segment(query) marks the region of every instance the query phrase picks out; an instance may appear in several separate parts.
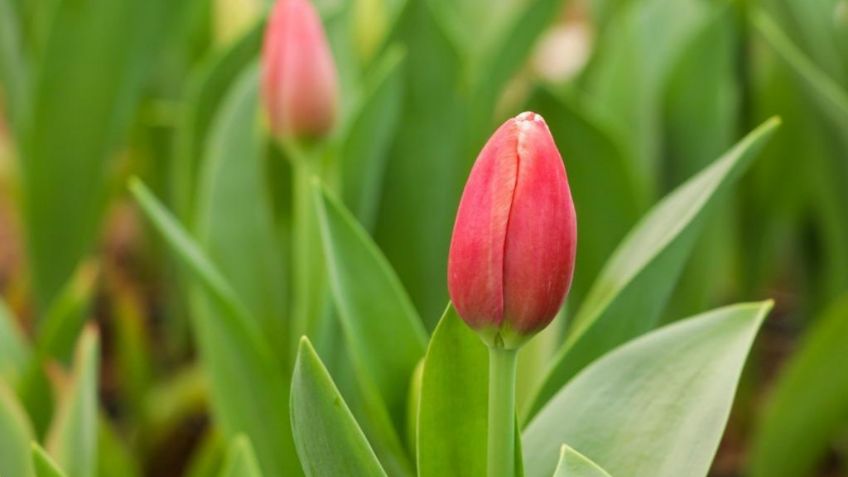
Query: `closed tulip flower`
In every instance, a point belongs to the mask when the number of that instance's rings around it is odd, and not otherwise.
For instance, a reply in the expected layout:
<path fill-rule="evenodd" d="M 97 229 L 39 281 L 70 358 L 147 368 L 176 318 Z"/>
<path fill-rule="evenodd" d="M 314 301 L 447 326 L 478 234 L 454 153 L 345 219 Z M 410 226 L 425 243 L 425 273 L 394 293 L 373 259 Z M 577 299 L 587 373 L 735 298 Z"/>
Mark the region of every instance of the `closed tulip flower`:
<path fill-rule="evenodd" d="M 548 325 L 558 312 L 570 286 L 574 267 L 576 244 L 576 216 L 563 161 L 546 124 L 540 115 L 529 111 L 507 121 L 494 133 L 478 156 L 466 184 L 458 210 L 451 243 L 448 266 L 448 283 L 450 295 L 458 314 L 493 347 L 516 348 L 525 340 Z"/>
<path fill-rule="evenodd" d="M 334 125 L 338 112 L 338 80 L 334 62 L 320 18 L 309 0 L 278 0 L 272 11 L 266 30 L 262 54 L 262 85 L 265 107 L 273 133 L 280 138 L 320 137 L 326 134 Z"/>

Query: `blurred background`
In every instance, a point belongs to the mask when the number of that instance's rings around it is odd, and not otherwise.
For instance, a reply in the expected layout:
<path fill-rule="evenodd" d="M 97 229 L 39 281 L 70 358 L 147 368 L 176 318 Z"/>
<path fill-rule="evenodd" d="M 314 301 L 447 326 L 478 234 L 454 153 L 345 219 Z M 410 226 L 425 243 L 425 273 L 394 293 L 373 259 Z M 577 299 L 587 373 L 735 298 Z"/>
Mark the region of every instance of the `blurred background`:
<path fill-rule="evenodd" d="M 566 161 L 582 231 L 571 303 L 579 301 L 621 238 L 655 202 L 719 156 L 763 120 L 779 114 L 784 124 L 754 165 L 709 216 L 674 287 L 662 317 L 666 322 L 734 301 L 774 298 L 777 304 L 756 342 L 712 475 L 719 477 L 848 477 L 848 33 L 848 0 L 315 0 L 329 35 L 343 86 L 338 156 L 357 158 L 340 166 L 343 196 L 395 268 L 430 331 L 444 308 L 446 253 L 459 194 L 475 154 L 498 122 L 525 109 L 536 110 L 546 118 Z M 103 342 L 100 375 L 100 475 L 203 476 L 221 460 L 223 440 L 210 414 L 208 385 L 195 344 L 188 278 L 137 210 L 125 187 L 130 176 L 140 176 L 187 227 L 196 232 L 214 216 L 212 228 L 263 227 L 248 216 L 255 206 L 249 195 L 235 208 L 209 198 L 220 154 L 241 154 L 235 134 L 257 129 L 233 128 L 231 98 L 245 72 L 255 69 L 269 0 L 0 0 L 0 290 L 6 305 L 0 311 L 45 361 L 68 364 L 74 343 L 87 320 L 98 324 Z M 268 189 L 281 273 L 265 283 L 285 311 L 291 294 L 291 171 L 262 131 L 260 187 Z M 37 432 L 43 434 L 53 412 L 47 384 L 16 371 L 12 329 L 0 329 L 0 374 L 18 393 Z M 256 252 L 242 259 L 262 261 Z"/>

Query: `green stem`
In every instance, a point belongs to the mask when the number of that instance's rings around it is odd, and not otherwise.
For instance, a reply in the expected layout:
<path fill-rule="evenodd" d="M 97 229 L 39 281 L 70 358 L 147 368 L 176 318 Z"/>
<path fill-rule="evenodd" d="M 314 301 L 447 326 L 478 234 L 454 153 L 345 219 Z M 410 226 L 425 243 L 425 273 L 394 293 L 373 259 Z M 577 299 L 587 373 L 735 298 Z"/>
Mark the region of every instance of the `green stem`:
<path fill-rule="evenodd" d="M 489 348 L 489 407 L 488 430 L 488 477 L 513 477 L 515 473 L 515 398 L 516 364 L 517 350 L 506 349 L 493 346 Z"/>

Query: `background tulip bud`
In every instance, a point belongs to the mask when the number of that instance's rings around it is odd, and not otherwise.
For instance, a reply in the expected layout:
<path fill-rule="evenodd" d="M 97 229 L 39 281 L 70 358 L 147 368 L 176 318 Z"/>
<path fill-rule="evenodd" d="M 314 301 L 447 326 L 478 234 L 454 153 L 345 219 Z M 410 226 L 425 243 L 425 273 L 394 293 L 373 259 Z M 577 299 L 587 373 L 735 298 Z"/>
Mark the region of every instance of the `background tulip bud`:
<path fill-rule="evenodd" d="M 313 137 L 325 135 L 333 126 L 337 116 L 338 82 L 334 61 L 318 14 L 308 0 L 278 0 L 271 14 L 266 31 L 262 55 L 262 75 L 264 100 L 273 133 L 279 137 Z"/>
<path fill-rule="evenodd" d="M 576 216 L 563 162 L 546 124 L 540 115 L 527 112 L 505 122 L 487 142 L 474 164 L 461 199 L 452 236 L 448 266 L 448 283 L 450 295 L 459 315 L 491 345 L 512 348 L 549 324 L 560 308 L 571 282 L 576 250 Z"/>

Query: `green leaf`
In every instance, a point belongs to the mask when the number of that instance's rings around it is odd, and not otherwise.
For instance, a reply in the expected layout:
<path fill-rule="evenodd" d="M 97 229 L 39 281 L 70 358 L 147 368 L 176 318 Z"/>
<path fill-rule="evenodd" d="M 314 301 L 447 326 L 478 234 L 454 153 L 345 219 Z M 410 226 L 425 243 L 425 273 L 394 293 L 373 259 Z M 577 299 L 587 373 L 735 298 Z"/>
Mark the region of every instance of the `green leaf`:
<path fill-rule="evenodd" d="M 232 437 L 240 433 L 246 434 L 254 444 L 264 475 L 295 475 L 299 472 L 293 449 L 288 414 L 278 403 L 287 399 L 289 390 L 286 369 L 273 353 L 258 328 L 257 323 L 219 271 L 204 254 L 196 243 L 138 179 L 132 181 L 130 187 L 143 211 L 193 275 L 200 288 L 192 295 L 195 312 L 192 317 L 200 348 L 201 358 L 210 381 L 213 410 L 226 435 Z"/>
<path fill-rule="evenodd" d="M 461 64 L 458 52 L 434 17 L 427 1 L 408 1 L 394 29 L 392 40 L 404 45 L 407 53 L 404 71 L 404 96 L 402 110 L 385 174 L 384 189 L 374 235 L 377 242 L 397 272 L 429 328 L 434 326 L 447 299 L 446 286 L 446 260 L 451 231 L 460 194 L 475 153 L 466 154 L 467 100 L 460 90 Z"/>
<path fill-rule="evenodd" d="M 105 416 L 101 416 L 99 420 L 98 433 L 98 466 L 97 477 L 141 477 L 143 474 L 139 463 L 128 446 L 115 431 L 108 420 Z"/>
<path fill-rule="evenodd" d="M 98 383 L 100 356 L 98 332 L 94 327 L 88 327 L 81 334 L 76 347 L 73 374 L 67 388 L 60 390 L 58 407 L 46 439 L 49 452 L 61 466 L 73 477 L 95 477 L 97 469 L 98 412 Z"/>
<path fill-rule="evenodd" d="M 0 378 L 6 382 L 12 384 L 17 383 L 20 376 L 24 373 L 30 354 L 29 346 L 15 318 L 1 298 L 0 301 Z M 0 475 L 4 474 L 0 471 Z"/>
<path fill-rule="evenodd" d="M 486 347 L 480 339 L 457 315 L 453 306 L 449 306 L 434 332 L 425 357 L 418 420 L 418 477 L 439 477 L 453 475 L 485 475 L 487 462 L 488 354 Z"/>
<path fill-rule="evenodd" d="M 612 475 L 666 477 L 702 477 L 707 475 L 728 418 L 739 378 L 754 337 L 772 304 L 764 302 L 735 305 L 715 310 L 665 327 L 622 346 L 591 365 L 565 386 L 529 424 L 522 435 L 527 476 L 536 477 L 551 475 L 557 463 L 559 443 L 568 442 L 583 452 Z"/>
<path fill-rule="evenodd" d="M 577 253 L 578 270 L 568 296 L 570 303 L 580 303 L 605 262 L 617 245 L 648 205 L 645 191 L 640 189 L 632 161 L 622 143 L 610 130 L 609 126 L 579 104 L 574 98 L 557 96 L 547 89 L 541 88 L 534 92 L 527 107 L 541 114 L 545 119 L 558 146 L 562 150 L 580 226 Z M 596 187 L 602 182 L 608 187 Z"/>
<path fill-rule="evenodd" d="M 296 446 L 306 476 L 354 475 L 364 477 L 386 475 L 364 435 L 333 382 L 329 374 L 306 337 L 301 340 L 293 375 L 290 407 Z"/>
<path fill-rule="evenodd" d="M 59 467 L 46 451 L 37 444 L 33 442 L 31 447 L 32 459 L 35 470 L 35 477 L 66 477 L 66 475 Z"/>
<path fill-rule="evenodd" d="M 816 102 L 825 114 L 838 126 L 843 130 L 848 129 L 848 93 L 835 80 L 830 77 L 805 55 L 767 14 L 761 11 L 755 13 L 753 21 L 758 31 L 767 42 L 775 51 L 792 69 L 812 92 Z"/>
<path fill-rule="evenodd" d="M 11 124 L 14 132 L 20 132 L 21 127 L 29 106 L 29 84 L 27 80 L 28 71 L 24 58 L 22 46 L 22 33 L 19 29 L 17 19 L 21 17 L 16 12 L 13 0 L 0 0 L 0 101 L 4 105 L 5 113 Z"/>
<path fill-rule="evenodd" d="M 212 123 L 220 106 L 232 84 L 259 52 L 263 33 L 262 25 L 257 25 L 254 29 L 226 50 L 204 62 L 191 75 L 188 81 L 186 97 L 186 107 L 181 115 L 175 135 L 173 159 L 171 163 L 171 202 L 180 219 L 189 219 L 194 208 L 196 174 Z"/>
<path fill-rule="evenodd" d="M 753 441 L 750 469 L 752 477 L 801 477 L 814 474 L 817 466 L 826 453 L 830 442 L 836 439 L 848 413 L 848 376 L 843 372 L 834 372 L 843 368 L 848 362 L 845 352 L 845 344 L 848 340 L 848 296 L 842 296 L 816 321 L 784 368 L 765 409 L 761 423 Z"/>
<path fill-rule="evenodd" d="M 88 261 L 81 264 L 54 299 L 49 308 L 44 314 L 39 324 L 36 341 L 38 350 L 42 357 L 54 358 L 62 362 L 69 362 L 74 349 L 74 345 L 88 317 L 90 304 L 98 275 L 97 262 Z"/>
<path fill-rule="evenodd" d="M 246 436 L 239 436 L 235 438 L 230 446 L 220 477 L 263 477 L 255 457 L 250 441 Z"/>
<path fill-rule="evenodd" d="M 259 107 L 259 69 L 253 66 L 242 74 L 221 106 L 210 133 L 201 173 L 197 206 L 197 236 L 209 258 L 213 260 L 257 320 L 267 340 L 283 359 L 288 357 L 283 294 L 282 258 L 280 254 L 264 169 L 264 136 Z"/>
<path fill-rule="evenodd" d="M 743 172 L 779 125 L 777 118 L 768 121 L 747 136 L 725 155 L 677 189 L 654 207 L 630 233 L 612 255 L 578 311 L 572 329 L 529 410 L 527 417 L 532 417 L 559 388 L 570 380 L 578 371 L 609 350 L 653 328 L 698 235 L 707 214 L 715 202 Z"/>
<path fill-rule="evenodd" d="M 101 216 L 109 171 L 109 160 L 117 151 L 129 126 L 143 80 L 161 43 L 170 18 L 175 17 L 172 4 L 166 0 L 89 0 L 83 1 L 58 2 L 50 17 L 50 30 L 32 74 L 31 106 L 21 142 L 23 195 L 30 262 L 37 305 L 41 311 L 45 310 L 76 268 L 80 259 L 91 251 Z"/>
<path fill-rule="evenodd" d="M 657 180 L 660 175 L 659 161 L 661 150 L 661 107 L 662 93 L 671 66 L 692 30 L 703 18 L 710 6 L 708 2 L 693 0 L 645 0 L 636 2 L 625 2 L 618 8 L 596 44 L 596 54 L 586 72 L 584 89 L 589 93 L 588 98 L 626 141 L 628 149 L 634 151 L 635 171 L 641 187 L 654 197 L 658 193 Z"/>
<path fill-rule="evenodd" d="M 408 384 L 415 368 L 425 351 L 426 335 L 414 307 L 391 267 L 366 232 L 340 203 L 316 185 L 313 191 L 328 270 L 330 286 L 337 308 L 359 384 L 364 397 L 368 423 L 365 429 L 377 448 L 383 443 L 401 464 L 407 466 L 401 438 L 405 421 Z M 379 440 L 370 431 L 372 423 L 379 434 Z M 386 457 L 378 450 L 385 463 Z"/>
<path fill-rule="evenodd" d="M 562 445 L 560 452 L 560 457 L 559 462 L 555 471 L 552 477 L 610 477 L 608 473 L 589 459 L 567 445 Z"/>
<path fill-rule="evenodd" d="M 32 477 L 34 472 L 29 454 L 30 443 L 34 438 L 34 434 L 23 408 L 12 390 L 7 387 L 0 379 L 0 476 L 9 476 Z"/>
<path fill-rule="evenodd" d="M 349 128 L 346 132 L 338 157 L 342 184 L 341 188 L 343 201 L 365 227 L 370 229 L 376 219 L 376 215 L 382 190 L 382 180 L 393 133 L 397 128 L 403 89 L 402 74 L 405 54 L 400 48 L 392 48 L 384 54 L 371 77 L 368 90 L 359 105 Z"/>

